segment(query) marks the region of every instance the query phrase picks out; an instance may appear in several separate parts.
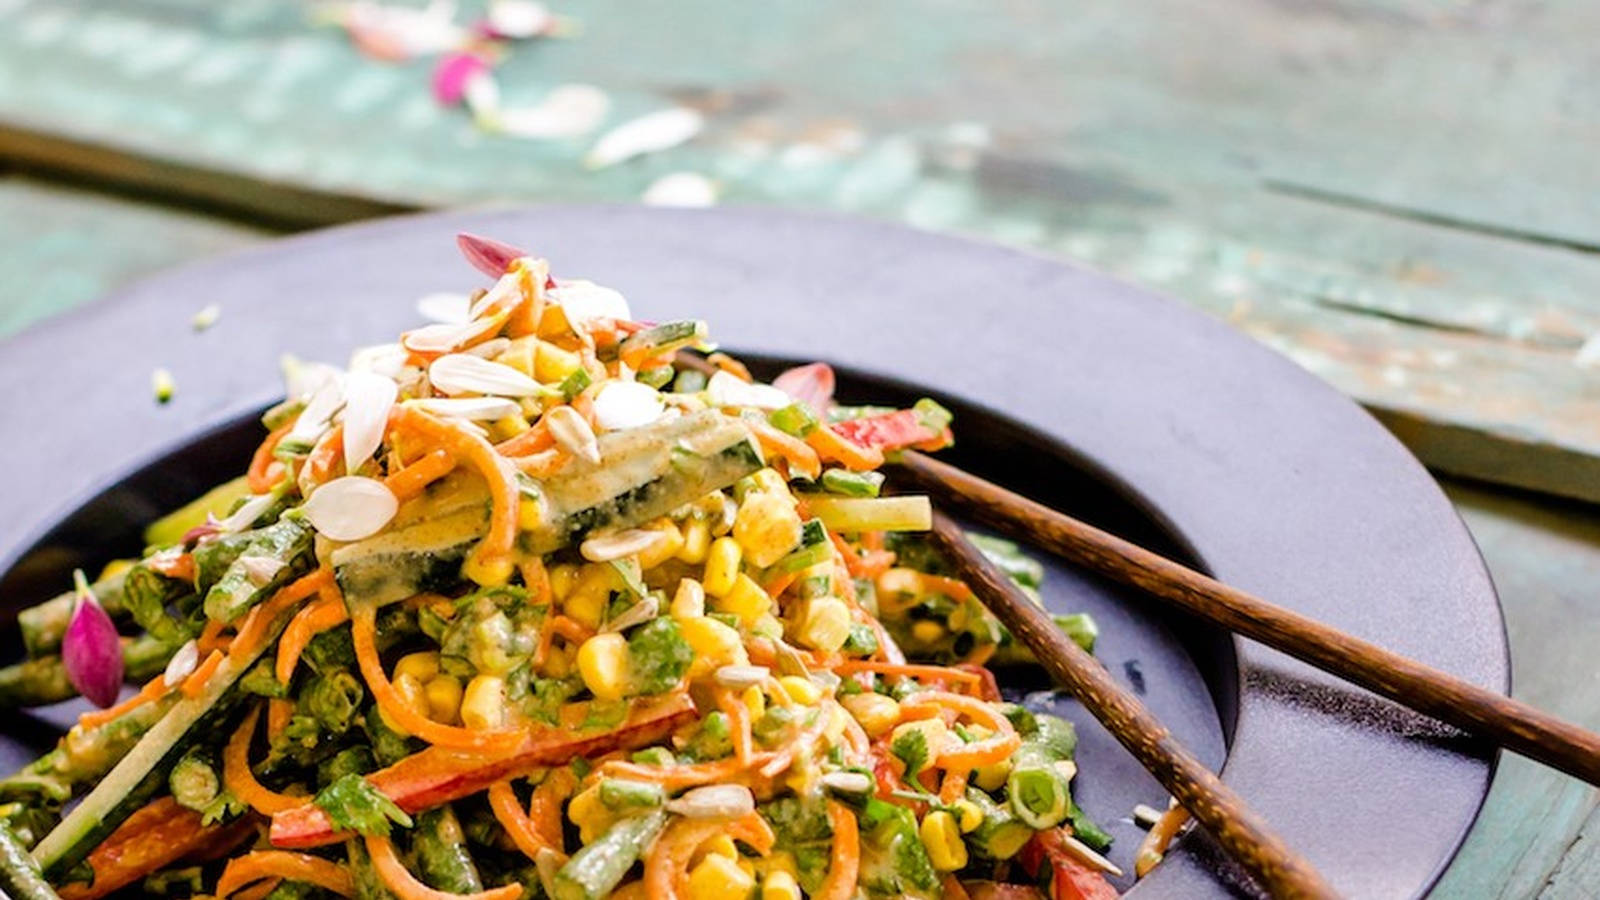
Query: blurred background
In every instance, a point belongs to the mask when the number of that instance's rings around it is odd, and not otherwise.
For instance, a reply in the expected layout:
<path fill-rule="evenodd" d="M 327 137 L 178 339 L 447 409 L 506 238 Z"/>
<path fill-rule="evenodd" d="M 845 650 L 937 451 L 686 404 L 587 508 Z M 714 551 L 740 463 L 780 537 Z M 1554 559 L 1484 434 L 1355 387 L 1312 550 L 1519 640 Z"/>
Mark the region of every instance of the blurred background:
<path fill-rule="evenodd" d="M 0 0 L 0 336 L 94 299 L 150 271 L 295 231 L 423 208 L 553 202 L 770 205 L 860 215 L 1020 246 L 1104 270 L 1198 307 L 1273 346 L 1367 406 L 1439 475 L 1482 546 L 1506 603 L 1519 696 L 1592 727 L 1600 724 L 1600 684 L 1592 662 L 1600 615 L 1590 597 L 1600 566 L 1600 374 L 1600 204 L 1593 199 L 1600 176 L 1600 5 L 1584 0 L 1164 0 L 662 3 L 587 0 L 304 4 L 285 0 Z M 1446 897 L 1600 896 L 1596 791 L 1517 759 L 1506 760 L 1477 829 L 1435 894 Z"/>

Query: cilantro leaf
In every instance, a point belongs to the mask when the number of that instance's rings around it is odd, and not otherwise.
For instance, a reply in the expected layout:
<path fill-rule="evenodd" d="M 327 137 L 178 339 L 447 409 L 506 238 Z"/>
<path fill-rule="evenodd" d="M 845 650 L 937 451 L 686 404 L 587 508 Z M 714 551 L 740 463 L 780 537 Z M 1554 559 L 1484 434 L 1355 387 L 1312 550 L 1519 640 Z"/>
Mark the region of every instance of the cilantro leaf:
<path fill-rule="evenodd" d="M 325 812 L 336 829 L 343 831 L 354 831 L 366 835 L 389 836 L 392 824 L 398 824 L 408 828 L 413 826 L 413 820 L 389 798 L 374 787 L 362 776 L 350 772 L 342 776 L 321 790 L 314 799 L 314 803 Z"/>
<path fill-rule="evenodd" d="M 926 734 L 919 729 L 909 728 L 890 743 L 890 751 L 905 764 L 907 776 L 913 776 L 921 771 L 927 764 L 929 757 L 929 751 Z"/>

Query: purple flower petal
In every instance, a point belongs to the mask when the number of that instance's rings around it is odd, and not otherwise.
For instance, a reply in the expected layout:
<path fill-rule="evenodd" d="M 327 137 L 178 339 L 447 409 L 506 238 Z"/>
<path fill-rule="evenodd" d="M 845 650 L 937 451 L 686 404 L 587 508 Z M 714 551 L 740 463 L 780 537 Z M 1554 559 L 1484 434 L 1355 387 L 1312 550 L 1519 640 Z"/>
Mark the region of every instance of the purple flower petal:
<path fill-rule="evenodd" d="M 454 53 L 443 56 L 434 70 L 432 84 L 434 96 L 442 105 L 453 106 L 461 102 L 466 94 L 467 86 L 471 79 L 488 72 L 489 66 L 481 57 L 470 53 Z"/>
<path fill-rule="evenodd" d="M 462 232 L 457 235 L 458 246 L 469 263 L 482 272 L 495 278 L 504 275 L 513 260 L 527 255 L 525 251 L 499 241 L 469 233 Z"/>
<path fill-rule="evenodd" d="M 83 696 L 99 707 L 106 708 L 115 703 L 123 681 L 124 665 L 120 639 L 114 623 L 98 602 L 80 571 L 74 573 L 78 596 L 75 608 L 62 642 L 62 658 L 69 680 Z"/>

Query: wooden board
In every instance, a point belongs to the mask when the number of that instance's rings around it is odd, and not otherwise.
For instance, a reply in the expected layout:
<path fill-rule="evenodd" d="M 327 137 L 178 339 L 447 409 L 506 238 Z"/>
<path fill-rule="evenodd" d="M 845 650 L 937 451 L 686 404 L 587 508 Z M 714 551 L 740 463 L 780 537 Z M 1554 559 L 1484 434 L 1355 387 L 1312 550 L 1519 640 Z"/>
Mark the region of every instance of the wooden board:
<path fill-rule="evenodd" d="M 1574 200 L 1593 194 L 1600 113 L 1585 85 L 1600 8 L 1580 1 L 1441 4 L 1416 0 L 1241 0 L 1226 3 L 877 2 L 639 4 L 605 0 L 557 4 L 585 22 L 581 38 L 518 46 L 500 72 L 507 103 L 532 103 L 557 82 L 594 82 L 614 95 L 613 121 L 678 100 L 709 111 L 710 128 L 693 144 L 599 173 L 578 166 L 586 141 L 529 142 L 480 133 L 461 111 L 437 108 L 427 93 L 428 60 L 390 66 L 361 57 L 338 30 L 312 28 L 299 4 L 254 0 L 0 1 L 0 158 L 22 167 L 115 183 L 295 228 L 438 204 L 634 199 L 658 175 L 687 168 L 719 178 L 729 201 L 837 209 L 981 235 L 1073 257 L 1203 306 L 1278 347 L 1370 406 L 1436 469 L 1594 500 L 1600 499 L 1600 417 L 1590 415 L 1597 379 L 1571 361 L 1600 320 L 1600 207 Z"/>

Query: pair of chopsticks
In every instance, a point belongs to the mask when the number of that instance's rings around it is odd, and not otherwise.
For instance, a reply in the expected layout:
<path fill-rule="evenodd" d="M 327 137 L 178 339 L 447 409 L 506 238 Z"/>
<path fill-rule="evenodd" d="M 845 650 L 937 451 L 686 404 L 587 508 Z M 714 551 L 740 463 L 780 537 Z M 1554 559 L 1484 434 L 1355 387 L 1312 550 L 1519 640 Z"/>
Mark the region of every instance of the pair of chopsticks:
<path fill-rule="evenodd" d="M 905 451 L 898 462 L 904 474 L 949 508 L 1036 544 L 1111 579 L 1135 586 L 1193 615 L 1278 650 L 1414 710 L 1593 784 L 1600 785 L 1600 735 L 1227 585 L 1064 514 L 915 451 Z M 1288 846 L 1237 795 L 1165 729 L 1143 704 L 1119 685 L 1091 655 L 1081 649 L 945 516 L 936 512 L 933 532 L 961 573 L 994 614 L 1163 785 L 1269 893 L 1276 897 L 1334 898 L 1337 894 L 1311 865 Z"/>

